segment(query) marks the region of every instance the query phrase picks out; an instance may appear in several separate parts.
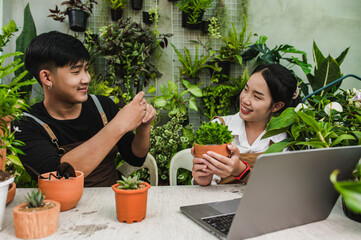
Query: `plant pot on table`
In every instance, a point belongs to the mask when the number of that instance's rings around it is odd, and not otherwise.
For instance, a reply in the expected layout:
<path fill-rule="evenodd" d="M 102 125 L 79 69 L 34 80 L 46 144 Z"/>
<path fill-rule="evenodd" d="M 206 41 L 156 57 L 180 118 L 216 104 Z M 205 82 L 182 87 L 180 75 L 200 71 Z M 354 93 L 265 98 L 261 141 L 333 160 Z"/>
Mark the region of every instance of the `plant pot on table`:
<path fill-rule="evenodd" d="M 342 200 L 342 208 L 345 215 L 349 218 L 357 222 L 361 223 L 361 214 L 359 213 L 355 213 L 348 208 L 345 204 L 343 198 Z"/>
<path fill-rule="evenodd" d="M 75 207 L 78 202 L 81 198 L 83 192 L 84 186 L 84 173 L 80 171 L 75 171 L 77 177 L 71 177 L 68 179 L 62 178 L 57 180 L 55 177 L 51 177 L 51 179 L 46 179 L 38 178 L 38 187 L 44 194 L 47 200 L 55 200 L 61 204 L 61 211 L 66 211 Z M 56 175 L 56 172 L 50 172 L 42 174 L 43 177 L 48 178 L 51 173 Z"/>
<path fill-rule="evenodd" d="M 6 202 L 8 194 L 9 186 L 14 180 L 14 177 L 11 177 L 5 180 L 0 182 L 0 232 L 2 229 L 2 225 L 4 217 Z M 0 172 L 4 173 L 3 171 Z"/>
<path fill-rule="evenodd" d="M 129 190 L 118 189 L 119 183 L 112 185 L 112 188 L 115 193 L 116 207 L 116 211 L 119 222 L 133 223 L 134 222 L 140 222 L 146 217 L 147 199 L 147 195 L 148 189 L 152 186 L 148 183 L 144 182 L 141 184 L 146 186 L 143 189 Z"/>
<path fill-rule="evenodd" d="M 89 15 L 87 12 L 81 10 L 75 9 L 71 9 L 68 14 L 69 20 L 69 26 L 71 30 L 78 32 L 83 32 L 86 30 L 87 24 L 88 19 Z"/>
<path fill-rule="evenodd" d="M 15 232 L 17 238 L 27 239 L 31 239 L 42 238 L 50 235 L 56 232 L 58 228 L 58 224 L 60 211 L 60 203 L 56 201 L 52 200 L 44 200 L 44 206 L 38 208 L 30 209 L 25 208 L 28 203 L 26 203 L 16 206 L 13 210 L 13 217 Z"/>

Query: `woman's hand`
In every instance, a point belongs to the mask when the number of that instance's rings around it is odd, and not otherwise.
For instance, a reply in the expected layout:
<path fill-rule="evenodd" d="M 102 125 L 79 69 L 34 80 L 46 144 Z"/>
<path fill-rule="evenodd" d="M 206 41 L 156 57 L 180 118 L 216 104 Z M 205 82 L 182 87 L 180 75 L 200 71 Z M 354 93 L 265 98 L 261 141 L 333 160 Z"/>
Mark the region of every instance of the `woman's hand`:
<path fill-rule="evenodd" d="M 194 147 L 192 147 L 191 152 L 194 158 L 193 161 L 192 175 L 194 179 L 195 183 L 204 186 L 209 185 L 211 182 L 213 175 L 212 170 L 211 172 L 209 168 L 208 170 L 206 163 L 205 165 L 206 160 L 202 158 L 197 158 L 194 153 Z"/>
<path fill-rule="evenodd" d="M 245 170 L 246 166 L 243 162 L 240 161 L 240 153 L 238 148 L 234 145 L 228 145 L 227 147 L 231 152 L 231 157 L 227 157 L 214 152 L 210 151 L 203 155 L 204 159 L 205 159 L 204 163 L 210 171 L 219 176 L 222 178 L 225 178 L 231 175 L 236 176 L 238 176 Z"/>

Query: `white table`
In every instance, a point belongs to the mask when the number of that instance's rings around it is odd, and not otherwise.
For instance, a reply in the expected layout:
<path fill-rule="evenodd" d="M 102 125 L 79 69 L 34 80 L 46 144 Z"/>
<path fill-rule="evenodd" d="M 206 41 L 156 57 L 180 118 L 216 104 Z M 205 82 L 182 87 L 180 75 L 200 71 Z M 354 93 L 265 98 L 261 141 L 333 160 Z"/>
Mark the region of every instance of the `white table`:
<path fill-rule="evenodd" d="M 243 194 L 244 186 L 236 185 L 202 187 L 198 186 L 165 186 L 151 187 L 148 193 L 148 199 L 147 216 L 142 222 L 130 224 L 117 222 L 114 193 L 111 188 L 86 188 L 81 199 L 75 208 L 60 214 L 58 231 L 54 234 L 43 239 L 59 239 L 63 240 L 78 239 L 100 239 L 104 240 L 119 239 L 204 239 L 216 239 L 215 237 L 189 219 L 179 211 L 179 206 L 239 198 Z M 260 236 L 254 239 L 318 239 L 336 239 L 361 239 L 361 224 L 344 217 L 339 200 L 327 220 L 301 226 Z M 13 222 L 12 208 L 24 202 L 24 194 L 32 189 L 17 189 L 15 198 L 6 208 L 3 229 L 0 233 L 0 240 L 7 240 L 16 239 Z"/>

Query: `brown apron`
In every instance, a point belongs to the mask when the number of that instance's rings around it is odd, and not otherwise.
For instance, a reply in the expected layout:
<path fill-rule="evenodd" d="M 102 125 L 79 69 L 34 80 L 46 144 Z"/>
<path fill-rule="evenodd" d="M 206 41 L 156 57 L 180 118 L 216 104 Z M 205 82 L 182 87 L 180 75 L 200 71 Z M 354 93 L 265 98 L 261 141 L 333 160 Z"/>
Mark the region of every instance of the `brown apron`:
<path fill-rule="evenodd" d="M 116 183 L 119 178 L 119 173 L 116 169 L 114 160 L 118 150 L 117 146 L 115 145 L 103 160 L 84 180 L 84 187 L 108 187 Z M 58 145 L 58 139 L 48 125 L 39 119 L 32 115 L 27 113 L 24 113 L 25 116 L 33 118 L 37 122 L 43 127 L 48 134 L 50 138 L 52 143 L 57 147 L 59 156 L 61 156 L 66 153 L 70 151 L 83 143 L 84 142 L 79 142 L 61 146 Z M 101 106 L 99 101 L 95 95 L 88 95 L 91 96 L 101 116 L 102 121 L 104 126 L 108 123 L 106 116 Z"/>
<path fill-rule="evenodd" d="M 255 163 L 258 156 L 262 154 L 263 153 L 240 153 L 240 161 L 245 161 L 249 163 L 250 169 L 250 173 L 242 180 L 241 181 L 236 179 L 232 176 L 229 176 L 225 178 L 221 178 L 221 182 L 220 180 L 219 184 L 226 184 L 243 183 L 247 183 L 248 179 L 251 174 Z M 218 116 L 216 116 L 211 119 L 219 119 L 223 125 L 225 125 L 225 122 L 223 118 Z"/>

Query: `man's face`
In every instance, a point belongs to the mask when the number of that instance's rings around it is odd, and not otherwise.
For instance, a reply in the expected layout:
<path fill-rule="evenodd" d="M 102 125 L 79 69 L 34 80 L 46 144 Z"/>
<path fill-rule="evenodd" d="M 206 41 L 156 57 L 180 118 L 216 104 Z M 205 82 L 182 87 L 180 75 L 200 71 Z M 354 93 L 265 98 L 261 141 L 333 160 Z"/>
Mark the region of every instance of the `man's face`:
<path fill-rule="evenodd" d="M 87 92 L 90 81 L 90 76 L 88 70 L 88 62 L 79 62 L 73 66 L 67 65 L 63 67 L 58 67 L 57 69 L 53 74 L 54 77 L 52 82 L 52 86 L 51 93 L 53 94 L 54 98 L 65 103 L 70 103 L 70 104 L 86 102 L 87 98 Z"/>

